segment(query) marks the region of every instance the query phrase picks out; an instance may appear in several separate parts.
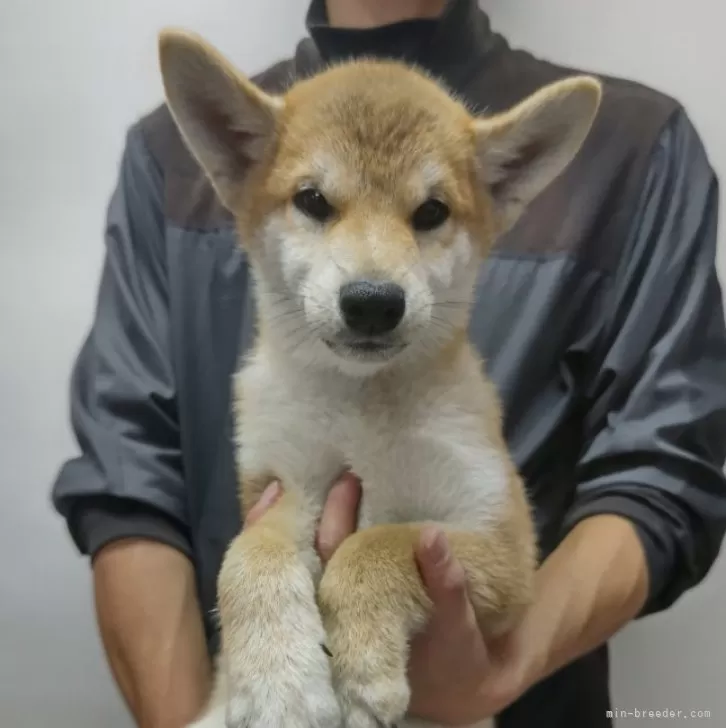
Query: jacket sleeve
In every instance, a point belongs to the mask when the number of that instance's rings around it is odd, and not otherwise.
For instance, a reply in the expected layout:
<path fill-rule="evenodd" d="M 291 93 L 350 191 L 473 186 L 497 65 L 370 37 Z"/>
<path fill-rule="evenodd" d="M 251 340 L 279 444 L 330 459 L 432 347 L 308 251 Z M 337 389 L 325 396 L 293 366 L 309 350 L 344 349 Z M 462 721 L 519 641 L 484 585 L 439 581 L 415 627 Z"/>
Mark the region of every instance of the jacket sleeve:
<path fill-rule="evenodd" d="M 726 335 L 721 292 L 715 269 L 718 213 L 718 181 L 695 130 L 682 109 L 671 119 L 656 145 L 633 226 L 604 302 L 602 347 L 589 383 L 588 406 L 584 424 L 585 446 L 579 460 L 576 497 L 565 523 L 567 531 L 585 517 L 603 513 L 619 514 L 633 521 L 647 554 L 651 585 L 649 598 L 642 616 L 664 610 L 705 577 L 718 555 L 726 527 L 726 481 L 722 470 L 726 453 Z"/>
<path fill-rule="evenodd" d="M 94 554 L 109 541 L 126 537 L 143 537 L 165 542 L 185 552 L 190 551 L 173 367 L 170 358 L 169 303 L 164 251 L 163 174 L 147 150 L 141 127 L 136 124 L 127 136 L 119 177 L 107 211 L 104 260 L 94 319 L 89 333 L 75 363 L 71 385 L 71 421 L 81 454 L 63 465 L 51 492 L 54 506 L 66 520 L 74 542 L 82 553 Z"/>

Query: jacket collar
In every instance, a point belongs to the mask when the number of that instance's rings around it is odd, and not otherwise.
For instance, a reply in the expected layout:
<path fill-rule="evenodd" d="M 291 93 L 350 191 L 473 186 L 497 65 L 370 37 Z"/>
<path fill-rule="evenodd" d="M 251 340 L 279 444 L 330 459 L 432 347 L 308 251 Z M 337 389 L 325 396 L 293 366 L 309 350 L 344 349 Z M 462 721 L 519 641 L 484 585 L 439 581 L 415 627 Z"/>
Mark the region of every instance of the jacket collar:
<path fill-rule="evenodd" d="M 298 58 L 303 72 L 312 71 L 321 66 L 352 59 L 367 57 L 395 59 L 417 66 L 437 77 L 455 91 L 461 92 L 474 71 L 480 70 L 487 56 L 505 43 L 500 36 L 492 32 L 488 16 L 480 9 L 476 0 L 450 0 L 440 17 L 433 19 L 415 19 L 364 30 L 331 27 L 328 22 L 325 0 L 312 0 L 306 18 L 306 25 L 309 35 L 298 47 Z"/>

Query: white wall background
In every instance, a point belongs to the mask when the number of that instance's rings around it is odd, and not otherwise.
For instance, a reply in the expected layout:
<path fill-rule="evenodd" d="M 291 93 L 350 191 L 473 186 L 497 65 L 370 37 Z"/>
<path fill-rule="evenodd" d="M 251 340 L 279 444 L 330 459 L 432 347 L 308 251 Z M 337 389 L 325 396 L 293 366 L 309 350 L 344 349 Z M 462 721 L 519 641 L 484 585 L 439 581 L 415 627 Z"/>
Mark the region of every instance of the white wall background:
<path fill-rule="evenodd" d="M 113 185 L 126 127 L 162 98 L 155 57 L 155 33 L 165 24 L 185 25 L 205 34 L 247 71 L 255 71 L 290 51 L 303 30 L 304 0 L 64 0 L 1 0 L 0 11 L 0 437 L 0 726 L 11 728 L 51 725 L 55 728 L 127 728 L 131 725 L 109 676 L 96 633 L 87 563 L 75 555 L 63 525 L 49 509 L 48 488 L 58 466 L 74 447 L 66 418 L 68 378 L 72 361 L 90 320 L 102 251 L 101 238 L 105 205 Z M 679 97 L 688 107 L 718 169 L 726 177 L 726 141 L 722 75 L 726 65 L 726 47 L 721 36 L 726 14 L 717 0 L 695 0 L 685 6 L 676 0 L 586 0 L 486 0 L 494 24 L 514 42 L 553 60 L 644 81 Z M 615 641 L 613 686 L 616 701 L 622 709 L 712 710 L 711 726 L 726 726 L 726 695 L 722 687 L 726 654 L 726 567 L 723 558 L 705 584 L 668 614 L 631 627 Z M 622 720 L 623 728 L 638 722 Z"/>

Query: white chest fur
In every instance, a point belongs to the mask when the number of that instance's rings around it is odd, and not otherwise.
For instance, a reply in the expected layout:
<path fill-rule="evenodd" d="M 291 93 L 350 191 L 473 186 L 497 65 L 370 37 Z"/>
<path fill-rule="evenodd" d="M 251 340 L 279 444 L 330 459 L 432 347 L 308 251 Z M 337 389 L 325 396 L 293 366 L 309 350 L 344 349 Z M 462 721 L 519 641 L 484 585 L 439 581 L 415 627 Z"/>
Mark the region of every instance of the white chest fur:
<path fill-rule="evenodd" d="M 504 503 L 508 472 L 504 454 L 487 436 L 486 418 L 497 416 L 491 390 L 481 382 L 480 365 L 466 350 L 446 374 L 425 374 L 426 382 L 394 375 L 384 378 L 360 379 L 347 376 L 295 370 L 289 362 L 277 363 L 265 351 L 258 351 L 238 376 L 236 390 L 238 398 L 238 466 L 243 474 L 275 473 L 287 488 L 301 489 L 313 510 L 321 508 L 331 483 L 348 466 L 363 480 L 363 497 L 360 513 L 361 525 L 432 520 L 474 530 L 485 528 Z"/>

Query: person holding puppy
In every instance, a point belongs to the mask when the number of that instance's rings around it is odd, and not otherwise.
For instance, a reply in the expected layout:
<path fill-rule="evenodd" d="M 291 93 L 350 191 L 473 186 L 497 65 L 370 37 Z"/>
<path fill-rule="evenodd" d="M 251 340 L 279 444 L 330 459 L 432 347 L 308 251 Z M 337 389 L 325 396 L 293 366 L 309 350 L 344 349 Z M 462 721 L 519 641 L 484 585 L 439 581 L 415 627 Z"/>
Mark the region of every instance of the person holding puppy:
<path fill-rule="evenodd" d="M 415 551 L 421 574 L 435 607 L 433 619 L 411 647 L 412 714 L 442 724 L 461 725 L 497 715 L 502 726 L 609 726 L 607 640 L 631 620 L 664 610 L 704 578 L 718 554 L 726 525 L 726 491 L 722 469 L 726 450 L 726 333 L 715 265 L 718 181 L 686 112 L 675 100 L 633 83 L 607 78 L 599 118 L 582 153 L 502 241 L 481 272 L 470 332 L 504 401 L 507 438 L 534 505 L 542 555 L 535 603 L 513 633 L 486 644 L 474 621 L 462 567 L 453 559 L 443 534 L 427 534 Z M 83 453 L 63 466 L 52 493 L 80 551 L 92 555 L 98 621 L 113 673 L 140 727 L 182 726 L 197 716 L 206 700 L 218 637 L 213 617 L 216 577 L 226 545 L 240 526 L 230 428 L 230 377 L 252 334 L 248 271 L 227 216 L 176 132 L 167 109 L 162 106 L 130 129 L 118 186 L 109 206 L 106 258 L 94 326 L 79 356 L 73 380 L 73 422 Z M 306 19 L 309 34 L 292 56 L 259 75 L 259 84 L 274 91 L 335 61 L 358 56 L 394 57 L 422 66 L 476 109 L 503 110 L 549 81 L 575 73 L 511 49 L 472 0 L 313 0 Z M 352 473 L 333 485 L 318 532 L 318 550 L 325 561 L 355 528 L 360 485 Z M 248 519 L 258 518 L 286 487 L 273 482 Z"/>

